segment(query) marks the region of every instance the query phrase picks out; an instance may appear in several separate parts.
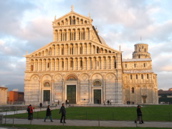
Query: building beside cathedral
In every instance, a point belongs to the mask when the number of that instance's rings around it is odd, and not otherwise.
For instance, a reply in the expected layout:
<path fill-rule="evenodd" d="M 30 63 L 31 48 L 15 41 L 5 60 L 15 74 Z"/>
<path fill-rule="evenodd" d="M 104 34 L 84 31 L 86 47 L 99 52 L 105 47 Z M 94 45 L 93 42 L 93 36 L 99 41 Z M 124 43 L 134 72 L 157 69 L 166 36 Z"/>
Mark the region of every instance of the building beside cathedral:
<path fill-rule="evenodd" d="M 108 46 L 101 36 L 97 32 L 95 28 L 92 24 L 93 20 L 89 17 L 84 16 L 77 13 L 72 10 L 72 11 L 62 17 L 57 19 L 55 18 L 53 22 L 53 42 L 52 42 L 30 54 L 26 54 L 26 65 L 24 95 L 26 104 L 33 104 L 46 103 L 53 104 L 57 102 L 64 102 L 67 100 L 72 104 L 102 104 L 108 100 L 113 104 L 122 104 L 133 103 L 138 104 L 142 103 L 151 104 L 158 104 L 157 85 L 157 75 L 153 72 L 151 56 L 148 52 L 148 44 L 136 44 L 132 59 L 122 59 L 122 51 L 114 49 Z"/>
<path fill-rule="evenodd" d="M 7 98 L 8 92 L 8 88 L 3 86 L 0 86 L 0 99 L 1 97 L 0 101 L 0 105 L 6 105 L 7 103 Z"/>

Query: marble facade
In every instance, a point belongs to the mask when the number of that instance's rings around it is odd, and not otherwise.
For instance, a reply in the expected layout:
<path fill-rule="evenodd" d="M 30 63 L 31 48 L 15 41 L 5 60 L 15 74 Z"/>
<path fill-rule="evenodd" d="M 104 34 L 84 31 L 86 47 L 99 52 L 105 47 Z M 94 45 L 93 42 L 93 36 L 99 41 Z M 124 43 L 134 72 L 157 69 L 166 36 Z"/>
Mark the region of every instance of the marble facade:
<path fill-rule="evenodd" d="M 133 59 L 128 60 L 122 59 L 122 53 L 120 50 L 116 50 L 108 46 L 92 24 L 93 20 L 89 17 L 84 16 L 77 13 L 72 10 L 71 12 L 57 19 L 55 18 L 53 22 L 53 42 L 52 42 L 30 54 L 25 55 L 26 61 L 25 82 L 24 91 L 26 104 L 33 104 L 46 103 L 53 104 L 58 102 L 64 102 L 67 100 L 72 104 L 103 104 L 109 100 L 113 104 L 125 104 L 129 101 L 135 103 L 157 103 L 157 87 L 156 74 L 152 71 L 151 58 L 148 52 L 148 44 L 135 44 L 135 51 L 133 54 Z M 147 47 L 146 51 L 142 52 L 142 47 Z M 136 80 L 135 76 L 139 76 Z"/>

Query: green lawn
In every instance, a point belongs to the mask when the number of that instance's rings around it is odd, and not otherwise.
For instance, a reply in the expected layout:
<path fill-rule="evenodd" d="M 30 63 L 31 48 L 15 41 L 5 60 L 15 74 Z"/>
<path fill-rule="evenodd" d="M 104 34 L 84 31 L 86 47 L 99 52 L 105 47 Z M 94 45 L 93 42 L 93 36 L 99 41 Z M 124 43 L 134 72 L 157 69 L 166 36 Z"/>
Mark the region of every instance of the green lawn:
<path fill-rule="evenodd" d="M 68 107 L 70 108 L 66 108 L 67 112 L 67 119 L 71 119 L 90 120 L 124 120 L 132 121 L 136 119 L 136 107 Z M 146 106 L 142 107 L 143 117 L 144 120 L 147 121 L 172 121 L 172 105 L 148 105 L 150 106 Z M 41 119 L 45 117 L 45 111 L 40 111 L 42 112 L 35 112 L 34 114 L 34 118 L 37 119 L 37 118 Z M 59 110 L 60 109 L 57 109 L 52 111 L 52 115 L 53 119 L 58 119 L 60 118 L 60 114 L 58 114 Z M 23 118 L 27 118 L 27 114 L 26 113 L 24 114 L 19 114 L 12 116 L 7 116 L 10 117 Z"/>
<path fill-rule="evenodd" d="M 46 125 L 15 125 L 14 127 L 25 129 L 27 128 L 28 129 L 82 129 L 80 128 L 85 129 L 162 129 L 160 128 L 146 127 L 85 127 L 71 126 L 58 126 L 50 125 L 52 126 Z M 4 126 L 12 127 L 12 125 L 6 125 Z M 170 128 L 162 128 L 165 129 L 172 129 Z"/>

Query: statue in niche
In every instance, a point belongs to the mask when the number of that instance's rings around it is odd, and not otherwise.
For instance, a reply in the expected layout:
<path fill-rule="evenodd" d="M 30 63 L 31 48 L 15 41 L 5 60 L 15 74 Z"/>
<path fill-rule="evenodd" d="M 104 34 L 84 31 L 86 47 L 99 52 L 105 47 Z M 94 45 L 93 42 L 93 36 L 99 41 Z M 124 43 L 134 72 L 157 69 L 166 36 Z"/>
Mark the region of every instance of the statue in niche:
<path fill-rule="evenodd" d="M 98 80 L 97 80 L 93 82 L 93 86 L 101 86 L 101 82 Z"/>
<path fill-rule="evenodd" d="M 50 87 L 50 83 L 49 82 L 45 82 L 44 85 L 44 87 Z"/>
<path fill-rule="evenodd" d="M 67 78 L 68 81 L 77 80 L 75 77 L 71 76 Z"/>

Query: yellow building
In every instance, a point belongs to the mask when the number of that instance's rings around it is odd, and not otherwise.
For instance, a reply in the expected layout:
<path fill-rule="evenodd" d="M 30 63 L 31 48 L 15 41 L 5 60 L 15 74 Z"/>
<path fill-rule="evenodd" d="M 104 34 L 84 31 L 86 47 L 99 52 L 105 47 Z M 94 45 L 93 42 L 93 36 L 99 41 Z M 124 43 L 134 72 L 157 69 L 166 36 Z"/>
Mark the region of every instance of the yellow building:
<path fill-rule="evenodd" d="M 1 97 L 0 101 L 0 105 L 6 105 L 7 103 L 7 98 L 8 92 L 8 88 L 0 86 L 0 99 Z"/>
<path fill-rule="evenodd" d="M 139 49 L 140 44 L 136 44 L 135 51 L 131 60 L 122 60 L 122 52 L 114 49 L 108 46 L 103 39 L 97 32 L 95 28 L 92 24 L 93 20 L 89 17 L 84 16 L 72 11 L 58 19 L 55 18 L 53 22 L 53 42 L 52 42 L 30 54 L 26 55 L 25 87 L 24 88 L 26 104 L 30 104 L 48 103 L 52 104 L 58 102 L 64 102 L 68 99 L 70 104 L 102 104 L 108 100 L 113 104 L 126 104 L 128 101 L 136 103 L 157 103 L 157 91 L 156 74 L 154 74 L 152 70 L 150 54 L 147 53 L 148 45 L 142 44 L 143 47 L 147 47 L 147 50 L 141 54 L 143 48 Z M 135 76 L 137 72 L 138 79 L 129 79 Z M 147 56 L 142 57 L 146 52 Z M 145 64 L 144 68 L 141 63 Z M 141 50 L 138 53 L 137 49 Z M 145 77 L 149 76 L 148 79 Z M 140 77 L 144 76 L 144 78 Z"/>

